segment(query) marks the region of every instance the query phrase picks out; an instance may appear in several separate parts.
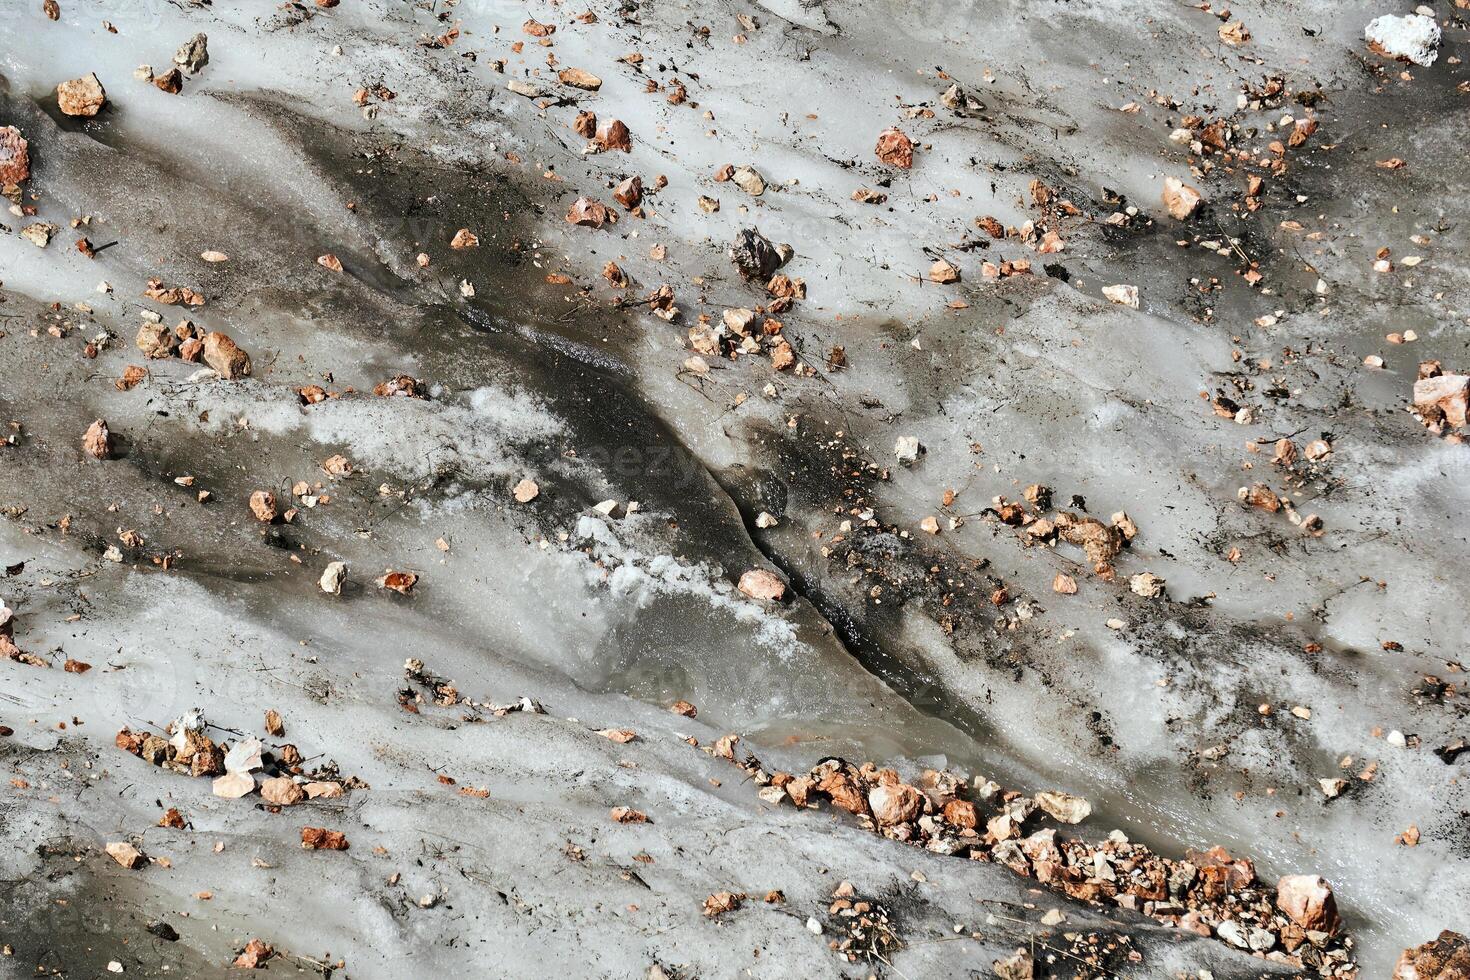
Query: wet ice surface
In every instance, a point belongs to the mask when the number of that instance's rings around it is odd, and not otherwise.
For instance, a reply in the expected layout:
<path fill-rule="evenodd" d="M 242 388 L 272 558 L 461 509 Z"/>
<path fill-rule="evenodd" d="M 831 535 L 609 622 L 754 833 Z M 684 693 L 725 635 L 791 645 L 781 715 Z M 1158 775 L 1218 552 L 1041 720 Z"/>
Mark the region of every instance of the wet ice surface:
<path fill-rule="evenodd" d="M 1262 876 L 1317 871 L 1333 882 L 1367 976 L 1386 975 L 1400 948 L 1469 924 L 1463 767 L 1431 751 L 1466 735 L 1462 709 L 1421 682 L 1460 674 L 1465 448 L 1428 435 L 1404 410 L 1419 360 L 1466 369 L 1462 29 L 1446 5 L 1439 59 L 1431 69 L 1382 61 L 1362 45 L 1372 4 L 1238 5 L 1253 40 L 1230 49 L 1207 12 L 1153 5 L 951 5 L 920 19 L 885 4 L 607 7 L 590 26 L 555 8 L 463 1 L 443 19 L 397 2 L 243 11 L 136 1 L 102 13 L 75 1 L 54 24 L 36 8 L 1 21 L 4 118 L 31 140 L 35 216 L 62 227 L 45 251 L 10 232 L 0 237 L 0 405 L 20 436 L 0 453 L 0 550 L 20 647 L 55 658 L 57 670 L 1 663 L 5 766 L 30 784 L 5 796 L 5 879 L 28 881 L 0 913 L 20 965 L 204 973 L 253 935 L 368 977 L 471 967 L 483 957 L 627 977 L 658 961 L 701 975 L 837 975 L 846 967 L 803 925 L 844 877 L 905 907 L 914 944 L 893 963 L 908 977 L 987 969 L 1057 904 L 1078 924 L 1101 917 L 994 868 L 924 855 L 820 815 L 764 808 L 734 770 L 680 742 L 738 732 L 769 762 L 803 770 L 828 754 L 914 767 L 945 762 L 1021 790 L 1063 789 L 1094 801 L 1093 836 L 1116 827 L 1170 855 L 1218 843 L 1257 860 Z M 110 744 L 118 727 L 158 727 L 195 705 L 225 730 L 255 731 L 273 706 L 305 754 L 323 753 L 373 789 L 275 816 L 124 755 Z M 720 362 L 702 379 L 682 370 L 689 324 L 765 297 L 732 273 L 724 244 L 750 224 L 793 247 L 809 298 L 780 319 L 811 364 L 841 344 L 850 367 L 799 379 L 756 357 Z M 1276 73 L 1292 92 L 1322 89 L 1319 131 L 1266 186 L 1258 212 L 1237 211 L 1244 172 L 1188 178 L 1189 147 L 1167 139 L 1183 116 L 1235 114 L 1238 91 Z M 133 391 L 116 390 L 143 308 L 184 316 L 139 297 L 151 275 L 207 295 L 193 321 L 231 334 L 255 359 L 253 378 L 228 383 L 165 360 Z M 982 511 L 1038 482 L 1101 519 L 1125 510 L 1141 529 L 1110 584 L 1093 576 L 1077 548 L 1035 549 Z M 461 725 L 452 710 L 404 714 L 393 697 L 410 656 L 484 701 L 536 697 L 550 712 Z M 1262 962 L 1123 913 L 1109 914 L 1146 949 L 1139 976 L 1208 966 L 1218 976 L 1255 975 Z M 1047 256 L 975 231 L 979 215 L 1016 227 L 1032 217 L 1033 178 L 1095 218 L 1065 226 L 1066 250 Z M 669 177 L 646 217 L 596 232 L 562 222 L 569 202 L 631 174 Z M 546 109 L 505 89 L 547 55 L 602 76 L 601 92 Z M 199 30 L 210 34 L 211 63 L 175 97 L 131 78 Z M 264 531 L 244 506 L 251 490 L 320 481 L 332 500 Z M 613 259 L 634 279 L 634 298 L 669 282 L 684 320 L 613 309 L 599 270 Z M 628 123 L 634 152 L 585 156 L 569 124 L 579 106 Z M 434 386 L 429 401 L 348 397 L 302 408 L 299 386 L 361 391 L 404 371 Z M 132 834 L 173 863 L 140 876 L 68 850 Z M 58 116 L 54 84 L 94 70 L 112 105 L 87 123 Z M 1236 489 L 1262 480 L 1325 523 L 1323 536 L 1237 503 Z M 1241 145 L 1262 150 L 1306 110 L 1292 101 L 1231 116 Z M 1278 437 L 1331 439 L 1334 452 L 1291 483 L 1269 459 Z M 777 889 L 788 902 L 712 922 L 698 913 L 711 891 Z M 746 601 L 732 583 L 755 566 L 779 568 L 799 595 L 782 607 Z M 1164 175 L 1187 177 L 1212 203 L 1198 221 L 1171 223 L 1158 201 Z M 893 124 L 920 143 L 912 173 L 897 173 L 873 159 L 875 134 Z M 304 822 L 346 830 L 348 854 L 306 854 L 292 843 Z M 86 460 L 79 435 L 99 416 L 120 436 L 119 460 Z M 758 199 L 710 176 L 724 163 L 755 165 L 770 186 Z M 185 935 L 178 945 L 121 945 L 163 915 Z M 421 574 L 407 599 L 372 587 L 387 566 Z M 1037 275 L 985 282 L 978 263 L 1022 258 Z M 961 118 L 937 102 L 953 79 L 985 105 Z M 1148 570 L 1168 580 L 1168 600 L 1132 596 L 1127 577 Z M 342 597 L 322 596 L 316 578 L 332 559 L 352 570 Z M 927 283 L 928 248 L 963 269 L 958 286 Z M 1255 414 L 1243 424 L 1216 415 L 1201 394 L 1223 392 Z M 916 435 L 927 451 L 912 470 L 893 465 L 895 437 Z M 397 93 L 366 119 L 351 95 L 380 82 Z M 549 49 L 520 33 L 526 15 L 559 25 Z M 186 812 L 192 832 L 153 830 L 161 804 Z M 117 564 L 102 557 L 124 528 L 146 540 Z M 1138 311 L 1101 299 L 1114 282 L 1140 288 Z M 354 460 L 354 476 L 330 480 L 317 466 L 335 452 Z M 643 88 L 679 77 L 690 91 L 684 106 Z M 615 805 L 647 810 L 651 827 L 611 825 Z M 459 22 L 463 36 L 442 51 L 416 45 Z M 849 476 L 864 456 L 892 471 L 885 481 Z M 1317 780 L 1341 774 L 1353 787 L 1329 803 Z M 542 496 L 519 506 L 509 487 L 529 475 Z M 1142 212 L 1127 230 L 1100 221 L 1128 204 Z M 594 731 L 635 727 L 641 740 L 614 746 Z M 476 251 L 446 247 L 461 226 L 480 235 Z M 1261 287 L 1241 282 L 1241 253 L 1259 262 Z M 90 261 L 68 247 L 82 233 L 104 248 Z M 886 192 L 883 206 L 849 201 L 859 185 Z M 927 944 L 961 924 L 985 939 Z M 639 509 L 606 519 L 592 508 L 608 498 Z M 681 697 L 700 706 L 694 721 L 663 710 Z M 1077 577 L 1077 596 L 1051 592 L 1058 571 Z M 1378 248 L 1391 248 L 1395 272 L 1372 271 Z M 437 773 L 491 794 L 461 797 Z"/>

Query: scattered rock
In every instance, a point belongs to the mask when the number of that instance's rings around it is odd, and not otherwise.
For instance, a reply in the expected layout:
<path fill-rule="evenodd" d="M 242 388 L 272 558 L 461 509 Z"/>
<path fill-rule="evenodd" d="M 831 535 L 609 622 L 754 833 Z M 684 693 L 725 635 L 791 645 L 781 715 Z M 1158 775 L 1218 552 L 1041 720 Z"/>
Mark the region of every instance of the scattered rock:
<path fill-rule="evenodd" d="M 780 577 L 769 571 L 762 569 L 752 569 L 742 573 L 737 586 L 740 592 L 751 598 L 768 601 L 780 601 L 785 594 L 786 586 Z"/>
<path fill-rule="evenodd" d="M 205 335 L 203 342 L 203 361 L 221 377 L 228 380 L 234 380 L 249 375 L 253 369 L 250 356 L 227 335 L 216 330 Z"/>
<path fill-rule="evenodd" d="M 1183 221 L 1193 215 L 1203 200 L 1199 191 L 1174 177 L 1165 177 L 1162 200 L 1169 214 L 1177 220 Z"/>
<path fill-rule="evenodd" d="M 558 77 L 561 82 L 572 87 L 589 91 L 597 91 L 602 86 L 602 79 L 590 72 L 577 68 L 567 68 L 558 73 Z"/>
<path fill-rule="evenodd" d="M 875 153 L 880 161 L 891 166 L 908 169 L 913 166 L 913 142 L 907 135 L 897 128 L 891 128 L 884 131 L 879 135 L 875 149 Z"/>
<path fill-rule="evenodd" d="M 273 947 L 256 938 L 250 940 L 234 960 L 232 964 L 235 968 L 246 969 L 254 969 L 259 968 L 274 955 Z"/>
<path fill-rule="evenodd" d="M 193 37 L 179 47 L 173 57 L 173 63 L 186 74 L 195 75 L 209 62 L 207 34 L 197 32 Z"/>
<path fill-rule="evenodd" d="M 1251 38 L 1251 33 L 1243 22 L 1236 20 L 1222 24 L 1218 29 L 1218 36 L 1222 43 L 1232 46 L 1239 46 L 1248 42 Z"/>
<path fill-rule="evenodd" d="M 726 891 L 722 891 L 711 895 L 704 900 L 703 907 L 703 914 L 707 917 L 713 917 L 739 909 L 742 901 L 747 896 Z"/>
<path fill-rule="evenodd" d="M 255 518 L 262 523 L 270 523 L 275 521 L 279 515 L 277 499 L 273 492 L 266 490 L 257 490 L 252 493 L 249 499 L 249 507 Z"/>
<path fill-rule="evenodd" d="M 755 228 L 746 228 L 740 230 L 728 251 L 729 255 L 742 277 L 748 281 L 766 281 L 789 259 L 790 246 L 777 247 Z"/>
<path fill-rule="evenodd" d="M 923 810 L 923 797 L 918 790 L 911 786 L 901 783 L 879 784 L 870 791 L 867 797 L 870 810 L 880 825 L 893 825 L 918 819 Z"/>
<path fill-rule="evenodd" d="M 171 357 L 176 352 L 179 342 L 174 333 L 162 323 L 145 322 L 140 326 L 135 338 L 135 344 L 144 355 L 151 359 L 165 359 Z"/>
<path fill-rule="evenodd" d="M 120 866 L 132 870 L 136 870 L 147 863 L 147 858 L 139 849 L 129 842 L 111 842 L 106 844 L 105 850 Z"/>
<path fill-rule="evenodd" d="M 766 188 L 764 178 L 752 167 L 747 164 L 734 169 L 730 179 L 734 183 L 744 191 L 752 196 L 761 196 Z"/>
<path fill-rule="evenodd" d="M 349 843 L 343 832 L 314 827 L 303 827 L 300 832 L 303 849 L 312 850 L 329 850 L 344 851 L 349 848 Z"/>
<path fill-rule="evenodd" d="M 1441 419 L 1450 426 L 1458 428 L 1466 425 L 1467 409 L 1470 405 L 1470 375 L 1454 374 L 1437 374 L 1415 380 L 1413 393 L 1414 407 L 1427 421 L 1433 422 Z"/>
<path fill-rule="evenodd" d="M 896 439 L 894 446 L 895 456 L 899 463 L 908 466 L 913 465 L 926 450 L 915 436 L 902 436 Z"/>
<path fill-rule="evenodd" d="M 614 199 L 625 208 L 631 209 L 638 207 L 642 200 L 643 194 L 643 184 L 640 176 L 634 175 L 623 180 L 616 185 L 613 192 Z"/>
<path fill-rule="evenodd" d="M 1035 976 L 1035 963 L 1031 953 L 1023 949 L 1019 949 L 1009 957 L 993 961 L 992 965 L 998 980 L 1032 980 Z"/>
<path fill-rule="evenodd" d="M 280 806 L 290 806 L 300 802 L 306 798 L 306 794 L 302 787 L 289 777 L 281 776 L 264 780 L 260 786 L 260 793 L 263 799 L 268 803 Z"/>
<path fill-rule="evenodd" d="M 389 568 L 382 577 L 377 579 L 377 583 L 380 588 L 397 592 L 404 595 L 410 595 L 418 579 L 418 575 L 411 571 L 396 571 Z"/>
<path fill-rule="evenodd" d="M 1280 878 L 1277 885 L 1276 906 L 1303 929 L 1331 934 L 1337 932 L 1341 924 L 1331 887 L 1325 879 L 1315 875 L 1287 875 Z"/>
<path fill-rule="evenodd" d="M 1132 593 L 1146 598 L 1157 598 L 1165 593 L 1165 580 L 1151 572 L 1142 572 L 1129 577 L 1129 588 Z"/>
<path fill-rule="evenodd" d="M 72 116 L 91 117 L 96 116 L 106 103 L 106 93 L 94 72 L 88 75 L 61 83 L 57 88 L 58 106 L 64 114 Z"/>
<path fill-rule="evenodd" d="M 598 200 L 581 196 L 576 199 L 567 212 L 565 221 L 575 225 L 599 228 L 608 223 L 615 223 L 617 219 L 616 212 L 611 211 Z"/>
<path fill-rule="evenodd" d="M 340 595 L 342 585 L 346 578 L 348 569 L 344 561 L 333 561 L 327 565 L 319 580 L 319 587 L 325 593 L 332 595 Z"/>
<path fill-rule="evenodd" d="M 1397 962 L 1391 980 L 1465 980 L 1470 977 L 1470 938 L 1450 930 L 1443 930 L 1436 939 L 1404 950 Z"/>
<path fill-rule="evenodd" d="M 529 478 L 523 478 L 513 488 L 514 499 L 519 503 L 528 503 L 536 499 L 540 493 L 539 485 L 533 480 Z"/>
<path fill-rule="evenodd" d="M 426 399 L 428 395 L 427 387 L 424 382 L 405 374 L 401 374 L 377 384 L 373 390 L 373 395 L 381 397 L 401 397 L 419 399 Z"/>
<path fill-rule="evenodd" d="M 1139 291 L 1136 286 L 1120 284 L 1103 287 L 1102 292 L 1106 299 L 1116 304 L 1127 306 L 1134 309 L 1139 309 Z"/>
<path fill-rule="evenodd" d="M 162 74 L 152 79 L 154 86 L 165 93 L 172 94 L 181 94 L 183 73 L 177 68 L 172 68 Z"/>
<path fill-rule="evenodd" d="M 1092 812 L 1091 804 L 1086 799 L 1058 792 L 1041 792 L 1036 794 L 1035 801 L 1042 810 L 1054 819 L 1064 824 L 1075 825 L 1085 820 Z"/>
<path fill-rule="evenodd" d="M 625 152 L 631 152 L 631 135 L 629 129 L 620 119 L 610 119 L 602 122 L 598 125 L 593 138 L 594 143 L 603 151 L 610 151 L 619 150 Z"/>
<path fill-rule="evenodd" d="M 931 265 L 928 275 L 929 280 L 938 284 L 947 284 L 960 281 L 960 270 L 944 259 L 938 259 Z"/>
<path fill-rule="evenodd" d="M 106 421 L 102 419 L 98 419 L 93 422 L 84 435 L 82 442 L 84 451 L 95 459 L 104 460 L 111 458 L 113 450 L 112 437 Z"/>
<path fill-rule="evenodd" d="M 17 185 L 27 180 L 30 173 L 30 162 L 28 148 L 28 142 L 14 126 L 2 126 L 0 130 L 0 187 L 7 185 Z"/>

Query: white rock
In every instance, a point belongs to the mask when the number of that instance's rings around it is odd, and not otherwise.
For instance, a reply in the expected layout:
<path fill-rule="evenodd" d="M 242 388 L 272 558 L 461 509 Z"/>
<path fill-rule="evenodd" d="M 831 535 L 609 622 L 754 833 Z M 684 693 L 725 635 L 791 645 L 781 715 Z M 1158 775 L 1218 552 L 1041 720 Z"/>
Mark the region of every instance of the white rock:
<path fill-rule="evenodd" d="M 263 766 L 261 755 L 262 744 L 258 738 L 250 737 L 239 740 L 233 744 L 225 756 L 224 765 L 227 773 L 248 773 Z"/>
<path fill-rule="evenodd" d="M 1077 824 L 1086 819 L 1092 812 L 1091 804 L 1086 799 L 1059 792 L 1040 792 L 1035 795 L 1036 803 L 1049 815 L 1060 822 L 1068 824 Z"/>
<path fill-rule="evenodd" d="M 1418 14 L 1404 16 L 1386 15 L 1373 19 L 1365 28 L 1364 35 L 1367 40 L 1379 46 L 1384 52 L 1393 57 L 1403 57 L 1416 64 L 1427 67 L 1436 61 L 1442 32 L 1432 18 Z"/>
<path fill-rule="evenodd" d="M 1216 933 L 1218 937 L 1229 944 L 1243 949 L 1248 947 L 1249 941 L 1246 930 L 1237 920 L 1225 920 L 1216 925 Z"/>
<path fill-rule="evenodd" d="M 923 449 L 917 437 L 911 436 L 900 436 L 894 444 L 895 455 L 900 463 L 909 464 L 916 462 Z"/>
<path fill-rule="evenodd" d="M 340 596 L 342 584 L 346 577 L 347 567 L 345 563 L 340 561 L 335 561 L 328 564 L 319 580 L 319 586 L 324 593 Z"/>
<path fill-rule="evenodd" d="M 214 779 L 212 783 L 212 791 L 215 796 L 228 799 L 239 799 L 253 792 L 255 788 L 255 781 L 253 776 L 245 772 L 230 772 Z"/>
<path fill-rule="evenodd" d="M 1139 309 L 1139 292 L 1136 286 L 1121 284 L 1102 287 L 1102 293 L 1107 299 L 1116 304 L 1128 306 L 1135 309 Z"/>

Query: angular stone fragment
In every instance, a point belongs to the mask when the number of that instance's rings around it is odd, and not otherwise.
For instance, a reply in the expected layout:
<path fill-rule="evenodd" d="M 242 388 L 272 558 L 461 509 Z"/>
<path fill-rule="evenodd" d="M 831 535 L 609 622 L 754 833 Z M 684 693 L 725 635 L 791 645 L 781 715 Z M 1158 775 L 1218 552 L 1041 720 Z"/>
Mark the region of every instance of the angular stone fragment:
<path fill-rule="evenodd" d="M 277 500 L 273 492 L 266 490 L 257 490 L 252 493 L 249 499 L 249 507 L 255 518 L 262 523 L 270 523 L 276 520 L 279 514 Z"/>
<path fill-rule="evenodd" d="M 390 569 L 376 581 L 380 588 L 397 592 L 404 595 L 410 595 L 418 579 L 418 575 L 411 571 L 397 571 Z"/>
<path fill-rule="evenodd" d="M 421 399 L 427 398 L 427 386 L 420 380 L 405 374 L 401 374 L 377 384 L 373 390 L 373 394 L 380 397 L 403 397 Z"/>
<path fill-rule="evenodd" d="M 878 785 L 868 792 L 868 803 L 872 813 L 881 826 L 890 826 L 915 820 L 923 813 L 923 796 L 915 787 L 900 783 Z"/>
<path fill-rule="evenodd" d="M 740 592 L 752 598 L 768 601 L 779 601 L 785 594 L 785 584 L 775 573 L 762 569 L 752 569 L 742 573 L 737 586 Z"/>
<path fill-rule="evenodd" d="M 643 194 L 643 185 L 640 177 L 635 175 L 627 178 L 615 186 L 613 193 L 614 199 L 622 206 L 629 209 L 636 208 L 641 202 Z"/>
<path fill-rule="evenodd" d="M 913 142 L 907 135 L 897 128 L 890 128 L 880 133 L 875 148 L 875 154 L 883 163 L 905 169 L 911 168 L 913 163 Z"/>
<path fill-rule="evenodd" d="M 1059 792 L 1040 792 L 1035 795 L 1035 801 L 1040 808 L 1055 820 L 1069 825 L 1078 824 L 1090 816 L 1092 809 L 1091 804 L 1086 799 Z"/>
<path fill-rule="evenodd" d="M 83 437 L 82 443 L 84 451 L 95 459 L 104 460 L 111 458 L 113 450 L 112 439 L 106 420 L 96 419 L 87 430 Z"/>
<path fill-rule="evenodd" d="M 261 784 L 260 789 L 261 796 L 269 803 L 281 806 L 290 806 L 300 802 L 306 798 L 306 793 L 292 778 L 282 776 L 264 780 Z"/>
<path fill-rule="evenodd" d="M 2 126 L 0 130 L 0 185 L 19 184 L 28 179 L 30 172 L 30 163 L 28 149 L 28 142 L 14 126 Z"/>
<path fill-rule="evenodd" d="M 844 772 L 840 770 L 830 773 L 821 780 L 817 787 L 819 791 L 828 795 L 834 805 L 855 814 L 862 814 L 867 812 L 866 800 L 852 779 Z"/>
<path fill-rule="evenodd" d="M 207 35 L 203 33 L 197 33 L 178 48 L 173 57 L 173 63 L 184 72 L 190 75 L 198 73 L 209 61 Z"/>
<path fill-rule="evenodd" d="M 1452 427 L 1462 427 L 1466 425 L 1467 408 L 1470 404 L 1470 375 L 1452 374 L 1441 374 L 1436 376 L 1415 380 L 1413 395 L 1415 409 L 1429 421 L 1437 421 L 1441 418 Z"/>
<path fill-rule="evenodd" d="M 153 84 L 159 89 L 169 94 L 179 94 L 182 90 L 182 72 L 177 68 L 172 68 L 153 79 Z"/>
<path fill-rule="evenodd" d="M 759 172 L 749 165 L 743 165 L 734 169 L 730 180 L 751 196 L 761 196 L 766 188 L 765 181 Z"/>
<path fill-rule="evenodd" d="M 959 270 L 949 262 L 943 259 L 939 259 L 932 264 L 928 275 L 929 280 L 938 284 L 947 284 L 957 282 L 961 278 Z"/>
<path fill-rule="evenodd" d="M 301 833 L 302 849 L 317 850 L 331 850 L 346 851 L 349 846 L 348 840 L 342 832 L 330 830 L 325 828 L 303 827 Z"/>
<path fill-rule="evenodd" d="M 342 584 L 345 580 L 347 573 L 347 567 L 345 563 L 340 561 L 333 561 L 327 565 L 319 580 L 319 587 L 325 593 L 332 595 L 340 595 Z"/>
<path fill-rule="evenodd" d="M 147 861 L 145 855 L 136 847 L 132 844 L 127 842 L 110 842 L 105 846 L 106 851 L 120 866 L 132 870 L 143 866 Z"/>
<path fill-rule="evenodd" d="M 895 456 L 899 463 L 906 465 L 913 465 L 924 452 L 924 448 L 917 437 L 911 436 L 900 436 L 895 440 L 894 450 Z"/>
<path fill-rule="evenodd" d="M 274 955 L 274 948 L 255 937 L 249 941 L 238 956 L 234 960 L 232 964 L 235 968 L 244 969 L 257 969 Z M 322 0 L 318 0 L 318 6 L 323 6 Z"/>
<path fill-rule="evenodd" d="M 1185 220 L 1193 214 L 1203 200 L 1199 191 L 1174 177 L 1166 177 L 1162 193 L 1162 200 L 1170 215 L 1177 220 Z"/>
<path fill-rule="evenodd" d="M 1436 939 L 1404 950 L 1396 964 L 1391 980 L 1467 980 L 1470 976 L 1470 938 L 1450 930 L 1443 930 Z"/>
<path fill-rule="evenodd" d="M 57 88 L 58 107 L 65 115 L 88 117 L 96 116 L 106 102 L 105 91 L 94 72 L 87 75 L 61 83 Z"/>
<path fill-rule="evenodd" d="M 607 151 L 620 150 L 624 152 L 631 152 L 631 135 L 629 129 L 620 119 L 610 119 L 602 122 L 597 128 L 593 139 L 600 149 Z"/>
<path fill-rule="evenodd" d="M 178 340 L 174 333 L 161 323 L 146 322 L 141 324 L 135 338 L 136 347 L 151 359 L 165 359 L 172 356 L 178 347 Z"/>
<path fill-rule="evenodd" d="M 222 332 L 212 331 L 205 336 L 203 343 L 203 361 L 224 379 L 233 380 L 249 375 L 252 369 L 251 359 L 247 353 L 234 342 L 232 338 Z"/>
<path fill-rule="evenodd" d="M 769 279 L 786 260 L 786 255 L 755 228 L 745 228 L 738 232 L 735 241 L 727 252 L 741 275 L 747 280 L 764 282 Z"/>
<path fill-rule="evenodd" d="M 589 91 L 596 91 L 602 86 L 602 79 L 588 71 L 575 67 L 563 69 L 558 75 L 559 80 L 564 84 L 577 88 Z"/>
<path fill-rule="evenodd" d="M 1032 980 L 1035 976 L 1035 962 L 1031 953 L 1024 949 L 1018 949 L 1011 956 L 993 961 L 992 966 L 998 980 Z"/>
<path fill-rule="evenodd" d="M 604 224 L 616 221 L 616 213 L 611 211 L 602 203 L 594 199 L 583 196 L 579 196 L 571 206 L 566 216 L 566 222 L 576 225 L 597 228 L 601 228 Z"/>
<path fill-rule="evenodd" d="M 1313 875 L 1285 875 L 1278 880 L 1276 902 L 1277 907 L 1302 928 L 1312 931 L 1335 933 L 1340 926 L 1340 920 L 1331 886 L 1323 877 Z"/>

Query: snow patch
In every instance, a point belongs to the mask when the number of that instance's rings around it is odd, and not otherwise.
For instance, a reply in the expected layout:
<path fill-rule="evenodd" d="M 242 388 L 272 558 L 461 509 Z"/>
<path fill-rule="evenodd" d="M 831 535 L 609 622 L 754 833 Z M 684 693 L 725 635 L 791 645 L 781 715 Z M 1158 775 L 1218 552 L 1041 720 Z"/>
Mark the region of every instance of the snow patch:
<path fill-rule="evenodd" d="M 1403 57 L 1416 64 L 1427 67 L 1436 62 L 1441 35 L 1440 29 L 1432 18 L 1418 14 L 1401 16 L 1384 15 L 1374 19 L 1366 26 L 1364 35 L 1367 40 L 1375 44 L 1391 57 Z"/>

